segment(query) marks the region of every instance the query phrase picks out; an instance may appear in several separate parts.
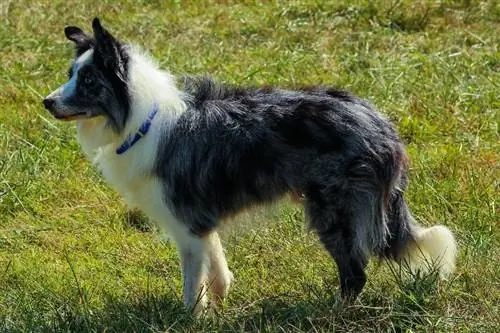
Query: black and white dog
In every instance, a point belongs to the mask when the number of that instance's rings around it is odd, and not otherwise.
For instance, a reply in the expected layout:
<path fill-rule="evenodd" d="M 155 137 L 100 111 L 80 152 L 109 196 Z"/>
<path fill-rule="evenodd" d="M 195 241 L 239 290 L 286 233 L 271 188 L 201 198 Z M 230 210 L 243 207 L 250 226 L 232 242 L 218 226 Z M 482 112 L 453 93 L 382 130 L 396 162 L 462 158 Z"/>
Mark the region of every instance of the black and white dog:
<path fill-rule="evenodd" d="M 408 262 L 413 269 L 420 269 L 430 262 L 436 264 L 442 277 L 453 271 L 457 247 L 452 233 L 444 226 L 425 228 L 416 225 L 404 200 L 408 163 L 403 144 L 391 124 L 368 103 L 343 91 L 320 87 L 292 91 L 270 88 L 243 88 L 220 85 L 207 78 L 183 78 L 179 88 L 173 75 L 159 69 L 153 61 L 132 46 L 120 43 L 94 18 L 92 37 L 73 25 L 65 28 L 66 37 L 76 44 L 76 59 L 69 70 L 69 81 L 46 97 L 43 103 L 56 119 L 77 121 L 77 138 L 83 150 L 113 187 L 124 196 L 128 204 L 139 208 L 168 231 L 179 249 L 183 276 L 183 298 L 185 306 L 199 313 L 206 303 L 206 290 L 212 290 L 216 302 L 222 301 L 227 294 L 232 279 L 216 229 L 221 220 L 255 204 L 270 202 L 288 193 L 303 193 L 307 221 L 338 265 L 342 297 L 352 300 L 361 292 L 366 281 L 364 270 L 370 256 Z"/>

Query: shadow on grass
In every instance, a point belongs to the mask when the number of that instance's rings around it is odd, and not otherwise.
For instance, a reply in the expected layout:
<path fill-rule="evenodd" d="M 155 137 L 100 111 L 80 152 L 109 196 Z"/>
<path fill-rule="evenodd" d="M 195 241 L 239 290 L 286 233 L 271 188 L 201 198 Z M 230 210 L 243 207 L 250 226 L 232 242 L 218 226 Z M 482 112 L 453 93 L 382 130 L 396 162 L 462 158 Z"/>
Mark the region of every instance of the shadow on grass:
<path fill-rule="evenodd" d="M 221 311 L 210 310 L 197 320 L 185 311 L 178 296 L 174 291 L 155 295 L 148 294 L 130 295 L 125 298 L 117 299 L 110 296 L 104 298 L 104 304 L 98 308 L 86 305 L 86 300 L 79 298 L 70 300 L 58 298 L 47 301 L 42 312 L 40 306 L 25 307 L 24 312 L 18 320 L 24 324 L 13 329 L 6 328 L 6 331 L 71 332 L 230 332 L 238 331 L 253 332 L 378 332 L 382 331 L 399 332 L 425 330 L 430 327 L 445 329 L 446 322 L 433 313 L 436 289 L 434 281 L 427 279 L 422 279 L 407 283 L 398 283 L 398 290 L 386 294 L 368 289 L 363 293 L 358 301 L 351 305 L 343 304 L 328 290 L 316 290 L 312 287 L 304 293 L 263 298 L 250 303 L 240 302 L 226 305 Z"/>
<path fill-rule="evenodd" d="M 399 279 L 395 281 L 396 286 L 392 283 L 386 285 L 392 289 L 388 292 L 370 290 L 369 286 L 358 300 L 351 304 L 347 304 L 340 301 L 338 296 L 326 288 L 306 292 L 297 297 L 283 295 L 278 297 L 263 299 L 242 309 L 244 311 L 231 310 L 223 316 L 216 330 L 220 331 L 283 332 L 392 332 L 425 331 L 430 329 L 447 331 L 455 319 L 443 317 L 436 308 L 439 300 L 435 274 L 416 276 L 412 279 Z M 306 298 L 303 294 L 309 294 Z"/>
<path fill-rule="evenodd" d="M 183 331 L 196 323 L 195 319 L 186 312 L 177 297 L 171 294 L 162 294 L 164 295 L 137 297 L 119 300 L 109 297 L 105 300 L 104 307 L 97 309 L 89 307 L 83 303 L 67 302 L 59 304 L 53 302 L 51 308 L 45 314 L 41 314 L 37 311 L 24 312 L 22 320 L 26 326 L 18 331 L 55 332 L 134 332 Z M 7 328 L 8 332 L 15 332 Z"/>
<path fill-rule="evenodd" d="M 421 329 L 428 324 L 428 315 L 425 310 L 421 311 L 399 307 L 399 312 L 390 304 L 380 304 L 375 299 L 365 300 L 349 305 L 341 305 L 330 299 L 313 301 L 305 300 L 290 302 L 280 299 L 270 299 L 259 302 L 252 311 L 240 315 L 235 313 L 231 320 L 223 319 L 217 330 L 224 331 L 267 332 L 269 331 L 290 332 L 380 332 L 386 331 L 395 332 L 404 332 L 410 330 Z"/>

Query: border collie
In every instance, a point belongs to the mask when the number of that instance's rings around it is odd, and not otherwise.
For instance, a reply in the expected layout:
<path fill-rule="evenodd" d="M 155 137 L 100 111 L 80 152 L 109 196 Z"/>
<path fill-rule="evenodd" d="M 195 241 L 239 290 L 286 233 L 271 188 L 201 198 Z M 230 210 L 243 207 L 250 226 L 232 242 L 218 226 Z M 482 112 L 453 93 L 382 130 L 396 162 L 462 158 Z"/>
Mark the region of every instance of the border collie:
<path fill-rule="evenodd" d="M 252 205 L 271 202 L 289 193 L 302 195 L 308 224 L 338 266 L 342 299 L 354 300 L 366 283 L 365 268 L 371 255 L 409 264 L 412 269 L 422 269 L 430 262 L 436 265 L 442 278 L 453 271 L 457 249 L 453 234 L 444 226 L 420 227 L 414 221 L 404 200 L 404 193 L 408 180 L 408 160 L 401 140 L 391 124 L 367 102 L 346 92 L 326 87 L 314 87 L 292 91 L 273 88 L 244 88 L 221 85 L 208 78 L 189 77 L 178 79 L 158 66 L 138 49 L 116 40 L 95 17 L 92 23 L 93 37 L 74 26 L 65 27 L 65 36 L 76 44 L 76 58 L 69 69 L 69 81 L 42 100 L 44 105 L 57 120 L 76 120 L 78 140 L 84 152 L 108 181 L 125 199 L 128 204 L 140 209 L 165 228 L 178 247 L 183 277 L 183 303 L 197 314 L 206 304 L 206 291 L 211 290 L 216 305 L 226 297 L 232 278 L 217 231 L 220 221 Z"/>

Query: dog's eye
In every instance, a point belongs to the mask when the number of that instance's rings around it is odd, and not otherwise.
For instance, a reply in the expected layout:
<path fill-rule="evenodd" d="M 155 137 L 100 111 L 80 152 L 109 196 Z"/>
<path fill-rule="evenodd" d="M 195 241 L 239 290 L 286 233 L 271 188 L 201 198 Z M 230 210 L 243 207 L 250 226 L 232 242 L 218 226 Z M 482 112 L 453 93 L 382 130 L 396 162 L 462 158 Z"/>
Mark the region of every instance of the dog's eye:
<path fill-rule="evenodd" d="M 90 85 L 94 82 L 92 77 L 90 76 L 86 76 L 84 79 L 84 84 L 86 85 Z"/>

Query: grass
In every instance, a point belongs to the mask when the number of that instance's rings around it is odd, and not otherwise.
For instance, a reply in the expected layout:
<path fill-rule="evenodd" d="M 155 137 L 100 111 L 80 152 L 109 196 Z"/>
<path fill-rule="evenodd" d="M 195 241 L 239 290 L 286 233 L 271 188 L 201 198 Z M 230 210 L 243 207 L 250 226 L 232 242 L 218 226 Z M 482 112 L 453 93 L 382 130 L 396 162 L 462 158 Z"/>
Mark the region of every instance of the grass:
<path fill-rule="evenodd" d="M 161 1 L 52 1 L 3 0 L 0 9 L 0 332 L 56 331 L 61 332 L 256 331 L 279 332 L 496 332 L 500 326 L 500 260 L 498 223 L 499 153 L 500 7 L 496 1 L 348 1 L 326 2 L 307 0 L 285 3 L 250 1 L 165 2 Z M 73 49 L 62 33 L 63 26 L 71 24 L 90 29 L 90 19 L 97 15 L 119 38 L 144 46 L 172 73 L 212 74 L 222 81 L 247 85 L 267 84 L 293 87 L 320 83 L 341 86 L 371 100 L 394 122 L 405 142 L 412 160 L 411 183 L 407 196 L 416 218 L 424 224 L 444 223 L 456 233 L 460 247 L 456 274 L 448 281 L 436 282 L 432 275 L 406 279 L 396 268 L 373 261 L 368 268 L 369 281 L 358 302 L 348 307 L 335 306 L 337 271 L 312 234 L 304 233 L 304 219 L 301 207 L 288 202 L 239 218 L 240 223 L 262 220 L 259 233 L 248 227 L 244 232 L 224 231 L 228 260 L 237 280 L 223 309 L 195 320 L 185 313 L 180 302 L 181 283 L 177 255 L 169 241 L 161 242 L 157 231 L 141 216 L 127 211 L 117 194 L 111 191 L 84 159 L 74 138 L 74 126 L 56 122 L 42 109 L 41 98 L 64 81 Z"/>

